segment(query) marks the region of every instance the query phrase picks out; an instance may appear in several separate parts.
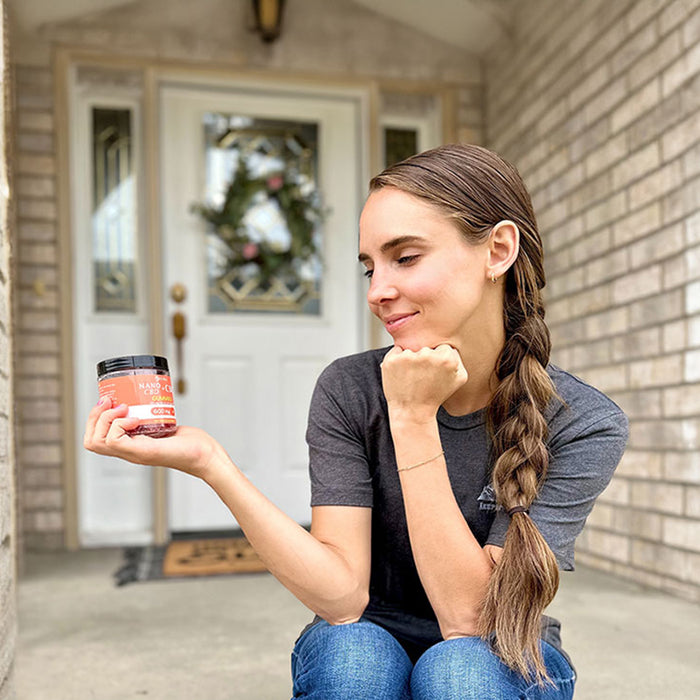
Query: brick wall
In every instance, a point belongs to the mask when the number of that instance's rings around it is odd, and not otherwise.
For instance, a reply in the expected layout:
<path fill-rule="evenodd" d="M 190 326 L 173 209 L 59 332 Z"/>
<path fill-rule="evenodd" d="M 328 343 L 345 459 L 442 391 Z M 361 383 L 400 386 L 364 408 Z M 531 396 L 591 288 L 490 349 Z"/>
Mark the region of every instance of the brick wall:
<path fill-rule="evenodd" d="M 5 39 L 4 2 L 0 0 L 0 101 L 0 700 L 11 700 L 15 697 L 13 677 L 13 662 L 15 649 L 17 621 L 16 616 L 16 530 L 14 522 L 15 506 L 12 392 L 11 363 L 12 354 L 10 286 L 11 264 L 8 188 L 8 162 L 7 139 L 9 100 L 7 49 Z"/>
<path fill-rule="evenodd" d="M 15 137 L 18 210 L 17 254 L 18 262 L 18 322 L 16 327 L 17 361 L 15 370 L 17 407 L 19 415 L 18 436 L 22 514 L 25 546 L 29 549 L 63 547 L 64 529 L 61 446 L 59 353 L 57 224 L 56 220 L 54 135 L 52 74 L 49 68 L 17 66 L 16 71 L 16 114 Z"/>
<path fill-rule="evenodd" d="M 553 360 L 603 390 L 622 406 L 632 420 L 629 448 L 611 484 L 599 500 L 577 545 L 577 560 L 700 601 L 700 174 L 700 4 L 695 0 L 609 0 L 529 0 L 517 4 L 516 32 L 509 50 L 502 47 L 486 61 L 487 143 L 517 164 L 531 191 L 546 246 L 548 317 L 554 344 Z"/>

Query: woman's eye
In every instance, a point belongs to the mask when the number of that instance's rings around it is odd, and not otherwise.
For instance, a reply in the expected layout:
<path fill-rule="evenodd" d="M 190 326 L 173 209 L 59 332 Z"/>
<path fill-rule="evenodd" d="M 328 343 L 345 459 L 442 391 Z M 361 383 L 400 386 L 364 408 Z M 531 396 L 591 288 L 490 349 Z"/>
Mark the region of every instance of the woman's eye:
<path fill-rule="evenodd" d="M 416 261 L 419 257 L 419 255 L 409 255 L 407 256 L 403 256 L 397 259 L 397 262 L 401 265 L 406 265 Z"/>
<path fill-rule="evenodd" d="M 401 256 L 396 259 L 396 264 L 402 266 L 406 265 L 410 265 L 415 262 L 419 259 L 421 255 L 416 254 L 412 255 Z M 368 279 L 371 279 L 373 275 L 374 270 L 368 268 L 363 271 L 363 275 Z"/>

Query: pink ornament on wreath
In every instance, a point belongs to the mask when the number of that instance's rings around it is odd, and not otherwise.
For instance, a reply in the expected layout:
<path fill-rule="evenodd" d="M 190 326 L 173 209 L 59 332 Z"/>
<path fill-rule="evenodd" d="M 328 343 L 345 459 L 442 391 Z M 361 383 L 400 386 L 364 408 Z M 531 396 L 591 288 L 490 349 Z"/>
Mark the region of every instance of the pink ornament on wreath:
<path fill-rule="evenodd" d="M 269 191 L 275 192 L 281 189 L 284 184 L 284 180 L 283 176 L 278 174 L 279 175 L 274 175 L 269 178 L 266 183 Z"/>
<path fill-rule="evenodd" d="M 259 254 L 259 250 L 258 246 L 254 243 L 248 243 L 243 246 L 242 255 L 245 260 L 252 260 L 256 258 Z"/>

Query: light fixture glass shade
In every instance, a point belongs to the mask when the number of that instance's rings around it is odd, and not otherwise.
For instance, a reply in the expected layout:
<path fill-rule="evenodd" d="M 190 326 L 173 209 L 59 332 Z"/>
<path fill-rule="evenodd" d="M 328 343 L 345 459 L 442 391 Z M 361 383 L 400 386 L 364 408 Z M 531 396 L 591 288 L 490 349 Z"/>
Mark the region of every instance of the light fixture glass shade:
<path fill-rule="evenodd" d="M 270 43 L 276 40 L 280 36 L 283 8 L 284 10 L 285 0 L 253 0 L 253 6 L 257 30 L 260 34 L 264 42 Z"/>

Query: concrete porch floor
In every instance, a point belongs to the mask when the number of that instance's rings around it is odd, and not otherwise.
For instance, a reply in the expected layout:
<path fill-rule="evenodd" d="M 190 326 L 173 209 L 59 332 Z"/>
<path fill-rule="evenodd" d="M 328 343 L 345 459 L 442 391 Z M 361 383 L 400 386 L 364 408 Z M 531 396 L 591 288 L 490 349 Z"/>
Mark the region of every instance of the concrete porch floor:
<path fill-rule="evenodd" d="M 290 700 L 289 658 L 294 639 L 312 615 L 269 574 L 133 583 L 117 589 L 111 578 L 123 559 L 120 550 L 86 550 L 74 553 L 28 554 L 25 573 L 19 584 L 19 637 L 16 662 L 17 700 L 125 700 L 136 697 L 157 700 Z M 700 606 L 580 566 L 574 574 L 564 574 L 560 591 L 549 612 L 562 621 L 562 639 L 579 672 L 575 700 L 669 700 L 697 697 L 700 680 Z"/>

